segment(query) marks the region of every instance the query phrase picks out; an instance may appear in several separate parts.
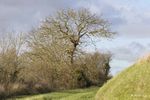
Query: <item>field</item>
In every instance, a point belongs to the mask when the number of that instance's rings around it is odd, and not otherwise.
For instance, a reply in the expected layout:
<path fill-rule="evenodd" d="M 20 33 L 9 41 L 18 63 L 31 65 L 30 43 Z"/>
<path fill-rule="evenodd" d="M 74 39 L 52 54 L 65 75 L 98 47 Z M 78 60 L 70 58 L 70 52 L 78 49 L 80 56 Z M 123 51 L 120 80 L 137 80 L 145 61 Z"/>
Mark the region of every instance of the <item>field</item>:
<path fill-rule="evenodd" d="M 95 95 L 97 92 L 99 88 L 100 87 L 91 87 L 93 88 L 84 89 L 80 89 L 70 90 L 66 91 L 56 92 L 45 94 L 36 95 L 32 96 L 27 96 L 19 97 L 15 99 L 8 99 L 11 100 L 95 100 Z"/>

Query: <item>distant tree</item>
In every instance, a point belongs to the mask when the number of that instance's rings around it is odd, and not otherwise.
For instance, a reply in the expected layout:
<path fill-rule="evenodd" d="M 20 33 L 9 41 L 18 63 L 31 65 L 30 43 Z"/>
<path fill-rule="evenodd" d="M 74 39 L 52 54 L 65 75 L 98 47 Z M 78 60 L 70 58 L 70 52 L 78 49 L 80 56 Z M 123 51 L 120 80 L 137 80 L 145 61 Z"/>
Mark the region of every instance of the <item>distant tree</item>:
<path fill-rule="evenodd" d="M 21 65 L 22 62 L 20 58 L 21 50 L 24 43 L 24 38 L 22 34 L 15 36 L 17 35 L 11 34 L 5 34 L 3 38 L 3 35 L 0 39 L 0 83 L 15 82 L 17 80 L 18 76 L 19 73 L 22 68 Z"/>
<path fill-rule="evenodd" d="M 95 15 L 97 14 L 93 14 L 87 9 L 82 9 L 78 10 L 68 9 L 67 10 L 63 10 L 58 12 L 57 13 L 55 16 L 47 18 L 43 24 L 41 28 L 45 29 L 50 34 L 57 35 L 59 39 L 64 39 L 68 42 L 70 43 L 70 47 L 66 50 L 69 55 L 71 64 L 75 63 L 74 62 L 74 59 L 76 55 L 79 50 L 77 49 L 84 43 L 85 43 L 84 39 L 88 40 L 93 37 L 102 38 L 102 37 L 109 38 L 116 33 L 112 32 L 111 32 L 108 21 L 107 21 L 99 16 Z"/>

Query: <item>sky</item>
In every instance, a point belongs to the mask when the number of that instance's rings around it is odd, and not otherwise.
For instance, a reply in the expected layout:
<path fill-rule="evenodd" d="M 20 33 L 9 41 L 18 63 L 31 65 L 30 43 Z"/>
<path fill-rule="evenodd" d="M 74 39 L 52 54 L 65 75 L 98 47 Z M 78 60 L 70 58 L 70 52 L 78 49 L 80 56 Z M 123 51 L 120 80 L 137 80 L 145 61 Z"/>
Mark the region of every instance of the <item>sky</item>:
<path fill-rule="evenodd" d="M 150 48 L 150 39 L 149 41 L 150 33 L 150 12 L 149 14 L 150 8 L 150 0 L 0 0 L 0 34 L 4 34 L 8 32 L 27 32 L 34 28 L 38 27 L 43 19 L 47 17 L 54 13 L 56 11 L 62 9 L 70 8 L 77 9 L 82 7 L 87 8 L 93 13 L 95 13 L 99 15 L 101 15 L 111 23 L 111 27 L 113 31 L 117 32 L 117 35 L 112 39 L 107 40 L 105 39 L 101 41 L 96 43 L 96 47 L 100 52 L 103 51 L 110 51 L 113 55 L 113 59 L 111 63 L 111 73 L 114 75 L 136 62 L 138 59 L 146 54 L 149 54 Z"/>

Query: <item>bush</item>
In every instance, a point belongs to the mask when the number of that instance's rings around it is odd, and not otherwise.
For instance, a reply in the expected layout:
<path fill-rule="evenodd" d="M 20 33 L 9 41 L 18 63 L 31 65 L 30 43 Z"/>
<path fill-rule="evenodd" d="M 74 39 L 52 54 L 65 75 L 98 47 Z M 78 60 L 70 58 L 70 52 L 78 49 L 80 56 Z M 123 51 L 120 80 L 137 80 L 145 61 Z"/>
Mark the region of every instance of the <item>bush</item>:
<path fill-rule="evenodd" d="M 104 54 L 96 52 L 95 53 L 87 54 L 83 57 L 82 56 L 82 61 L 81 59 L 77 61 L 76 70 L 77 79 L 79 87 L 85 87 L 94 86 L 92 85 L 97 86 L 102 86 L 109 78 L 110 80 L 110 77 L 109 72 L 108 74 L 110 68 L 109 63 L 110 63 L 111 55 L 109 54 Z"/>
<path fill-rule="evenodd" d="M 105 73 L 109 71 L 109 69 L 106 70 L 107 67 L 111 67 L 105 65 L 109 65 L 109 60 L 111 56 L 107 54 L 103 54 L 96 52 L 94 53 L 89 53 L 85 55 L 80 58 L 76 59 L 76 61 L 74 65 L 61 63 L 62 62 L 57 62 L 57 64 L 54 62 L 48 62 L 42 61 L 36 62 L 39 60 L 36 58 L 35 62 L 29 62 L 30 67 L 25 67 L 25 69 L 21 70 L 21 71 L 18 75 L 18 81 L 14 82 L 9 81 L 0 85 L 0 96 L 3 97 L 9 97 L 19 95 L 26 95 L 33 94 L 44 93 L 59 90 L 77 88 L 84 88 L 92 86 L 102 86 L 107 80 L 111 78 L 112 77 L 108 74 Z"/>

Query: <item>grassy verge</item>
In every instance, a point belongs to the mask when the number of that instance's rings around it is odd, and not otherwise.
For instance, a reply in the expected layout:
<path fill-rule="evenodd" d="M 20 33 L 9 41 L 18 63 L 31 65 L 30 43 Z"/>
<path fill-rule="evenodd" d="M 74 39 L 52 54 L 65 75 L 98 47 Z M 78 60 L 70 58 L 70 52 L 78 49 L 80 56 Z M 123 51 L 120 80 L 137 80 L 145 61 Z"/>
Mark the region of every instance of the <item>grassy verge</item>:
<path fill-rule="evenodd" d="M 142 60 L 138 62 L 124 71 L 122 72 L 107 83 L 99 90 L 96 96 L 96 100 L 150 100 L 150 59 L 148 60 Z"/>
<path fill-rule="evenodd" d="M 11 100 L 95 100 L 95 95 L 99 88 L 97 87 L 91 87 L 93 88 L 84 89 L 80 89 L 70 90 L 66 91 L 56 92 L 45 94 L 36 95 L 32 96 L 26 96 L 20 97 L 13 99 L 8 99 Z"/>

